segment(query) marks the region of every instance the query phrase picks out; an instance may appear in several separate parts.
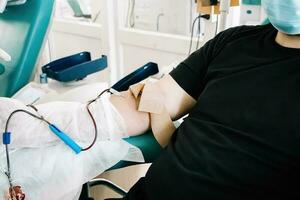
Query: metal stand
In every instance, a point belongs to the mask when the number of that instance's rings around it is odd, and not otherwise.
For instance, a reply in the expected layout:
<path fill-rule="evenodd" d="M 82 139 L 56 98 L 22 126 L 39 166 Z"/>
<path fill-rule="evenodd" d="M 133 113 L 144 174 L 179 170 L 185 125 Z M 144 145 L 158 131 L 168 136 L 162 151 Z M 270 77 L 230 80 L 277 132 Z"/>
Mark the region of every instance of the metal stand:
<path fill-rule="evenodd" d="M 90 197 L 90 189 L 95 186 L 105 186 L 122 196 L 125 196 L 127 193 L 127 191 L 123 189 L 119 186 L 108 180 L 101 178 L 96 178 L 98 179 L 94 179 L 83 185 L 82 191 L 80 196 L 79 200 L 94 200 L 94 199 Z"/>

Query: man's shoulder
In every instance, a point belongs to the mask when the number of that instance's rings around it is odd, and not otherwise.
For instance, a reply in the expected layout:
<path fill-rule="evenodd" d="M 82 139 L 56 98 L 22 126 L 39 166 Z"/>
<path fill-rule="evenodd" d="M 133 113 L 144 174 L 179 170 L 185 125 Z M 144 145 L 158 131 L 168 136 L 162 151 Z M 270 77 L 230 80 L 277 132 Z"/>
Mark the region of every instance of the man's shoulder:
<path fill-rule="evenodd" d="M 233 27 L 226 30 L 220 33 L 220 34 L 222 38 L 226 38 L 228 40 L 232 40 L 251 35 L 257 35 L 262 34 L 262 35 L 267 32 L 274 30 L 273 26 L 271 24 L 268 24 L 264 25 L 245 25 Z"/>
<path fill-rule="evenodd" d="M 266 33 L 274 30 L 273 26 L 269 24 L 265 25 L 260 25 L 252 26 L 246 25 L 233 27 L 221 32 L 215 37 L 211 40 L 211 43 L 213 43 L 214 51 L 219 53 L 221 49 L 222 50 L 224 46 L 232 42 L 239 41 L 237 40 L 244 39 L 249 40 L 249 36 L 255 36 L 255 38 L 263 37 Z"/>

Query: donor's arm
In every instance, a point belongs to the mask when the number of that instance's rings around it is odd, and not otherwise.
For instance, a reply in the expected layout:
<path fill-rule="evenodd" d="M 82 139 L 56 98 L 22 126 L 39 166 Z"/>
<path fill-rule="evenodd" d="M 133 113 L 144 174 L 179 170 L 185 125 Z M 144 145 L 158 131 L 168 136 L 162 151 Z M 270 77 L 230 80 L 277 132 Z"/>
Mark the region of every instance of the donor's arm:
<path fill-rule="evenodd" d="M 160 97 L 158 102 L 153 102 L 154 105 L 158 103 L 164 106 L 166 113 L 170 116 L 173 121 L 183 116 L 188 113 L 191 108 L 195 105 L 196 101 L 183 90 L 175 81 L 170 75 L 166 75 L 165 77 L 158 81 L 154 83 L 147 84 L 147 88 L 149 88 L 149 90 L 143 92 L 151 91 L 146 95 L 156 96 Z M 140 134 L 148 130 L 151 126 L 151 118 L 148 112 L 139 111 L 138 108 L 141 101 L 135 97 L 131 90 L 126 90 L 128 91 L 122 92 L 122 96 L 112 95 L 110 98 L 111 103 L 114 105 L 124 119 L 127 129 L 129 135 L 132 136 Z M 162 146 L 166 146 L 171 136 L 171 133 L 158 133 L 154 132 L 154 135 L 157 140 Z"/>

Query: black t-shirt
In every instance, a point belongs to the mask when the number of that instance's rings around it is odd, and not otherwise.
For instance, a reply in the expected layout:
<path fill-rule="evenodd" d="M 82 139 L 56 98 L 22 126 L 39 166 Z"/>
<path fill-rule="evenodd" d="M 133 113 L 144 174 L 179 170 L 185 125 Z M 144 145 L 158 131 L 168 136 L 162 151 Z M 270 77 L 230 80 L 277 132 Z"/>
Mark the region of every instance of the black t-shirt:
<path fill-rule="evenodd" d="M 145 186 L 147 195 L 149 200 L 186 199 L 218 200 L 241 199 L 300 199 L 300 193 L 300 67 L 300 49 L 285 48 L 274 42 L 277 32 L 271 24 L 263 26 L 243 26 L 230 29 L 221 33 L 207 43 L 199 50 L 195 52 L 170 73 L 176 82 L 197 101 L 195 106 L 173 136 L 172 140 L 164 153 L 152 164 L 145 178 Z"/>

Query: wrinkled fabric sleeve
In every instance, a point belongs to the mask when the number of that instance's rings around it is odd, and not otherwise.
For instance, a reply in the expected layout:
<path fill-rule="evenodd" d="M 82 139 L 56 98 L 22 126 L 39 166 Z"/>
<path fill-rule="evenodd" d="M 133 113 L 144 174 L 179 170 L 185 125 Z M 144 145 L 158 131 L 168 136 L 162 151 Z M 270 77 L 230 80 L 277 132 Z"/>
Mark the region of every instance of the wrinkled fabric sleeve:
<path fill-rule="evenodd" d="M 232 36 L 240 27 L 235 27 L 237 28 L 232 28 L 222 32 L 209 41 L 202 47 L 198 50 L 194 52 L 186 59 L 177 66 L 174 70 L 170 72 L 171 77 L 178 83 L 180 87 L 184 89 L 187 93 L 195 99 L 197 99 L 201 93 L 204 87 L 204 81 L 208 67 L 213 59 L 217 59 L 217 55 L 221 50 L 224 45 L 229 41 Z"/>

